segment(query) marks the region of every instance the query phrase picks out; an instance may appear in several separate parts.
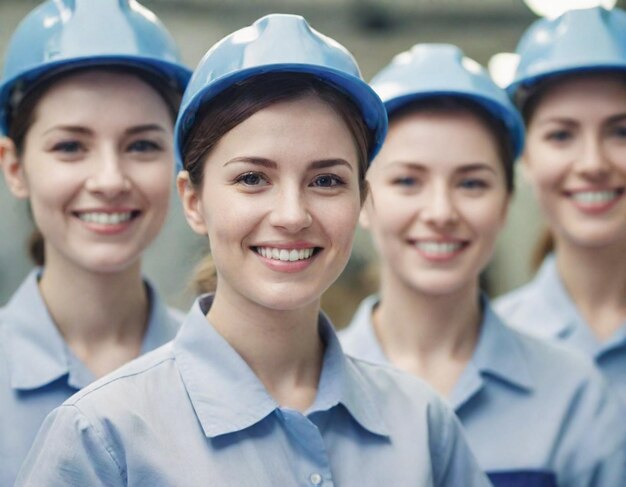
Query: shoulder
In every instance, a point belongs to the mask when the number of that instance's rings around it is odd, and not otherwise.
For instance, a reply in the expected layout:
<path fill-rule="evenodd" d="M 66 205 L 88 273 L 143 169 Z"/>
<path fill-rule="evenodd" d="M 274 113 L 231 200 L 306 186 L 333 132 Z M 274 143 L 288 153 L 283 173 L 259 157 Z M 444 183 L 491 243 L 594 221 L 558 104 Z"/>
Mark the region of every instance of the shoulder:
<path fill-rule="evenodd" d="M 546 340 L 502 324 L 502 332 L 509 336 L 511 341 L 518 349 L 524 362 L 528 368 L 532 382 L 537 389 L 549 389 L 563 397 L 569 393 L 573 394 L 587 383 L 603 384 L 603 379 L 592 358 L 580 351 L 567 346 L 557 341 Z"/>
<path fill-rule="evenodd" d="M 141 396 L 147 391 L 142 385 L 161 381 L 164 386 L 172 377 L 176 377 L 175 360 L 172 348 L 172 341 L 126 364 L 115 371 L 99 379 L 82 389 L 67 400 L 63 405 L 70 405 L 79 406 L 83 409 L 100 404 L 111 404 L 110 399 L 117 397 L 126 404 L 132 404 L 134 396 L 142 403 L 148 402 L 151 398 Z"/>
<path fill-rule="evenodd" d="M 346 356 L 347 365 L 360 375 L 369 386 L 379 402 L 381 408 L 410 408 L 414 411 L 421 410 L 425 411 L 432 406 L 439 407 L 442 403 L 441 399 L 431 386 L 424 381 L 406 372 L 397 369 L 389 365 L 372 362 L 350 356 Z"/>
<path fill-rule="evenodd" d="M 541 300 L 541 295 L 537 291 L 537 285 L 532 281 L 501 296 L 500 296 L 493 301 L 493 307 L 503 318 L 507 319 L 521 312 L 527 312 L 532 311 L 527 307 Z"/>

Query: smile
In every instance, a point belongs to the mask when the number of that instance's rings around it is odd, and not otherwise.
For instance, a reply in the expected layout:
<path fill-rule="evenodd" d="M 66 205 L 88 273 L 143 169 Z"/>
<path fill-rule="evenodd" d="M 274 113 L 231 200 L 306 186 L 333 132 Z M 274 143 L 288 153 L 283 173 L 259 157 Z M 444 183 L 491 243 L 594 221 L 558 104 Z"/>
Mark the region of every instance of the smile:
<path fill-rule="evenodd" d="M 414 244 L 416 248 L 427 254 L 438 256 L 443 256 L 453 254 L 457 252 L 466 245 L 461 242 L 448 242 L 426 241 L 421 241 Z"/>
<path fill-rule="evenodd" d="M 572 193 L 571 197 L 574 201 L 585 204 L 599 204 L 611 202 L 618 198 L 623 194 L 623 190 L 604 190 L 602 191 L 584 191 Z"/>
<path fill-rule="evenodd" d="M 273 260 L 287 262 L 291 262 L 310 259 L 316 252 L 317 248 L 291 249 L 268 247 L 253 247 L 254 251 L 263 257 Z"/>
<path fill-rule="evenodd" d="M 82 221 L 89 223 L 94 223 L 102 225 L 117 225 L 129 221 L 139 215 L 140 211 L 112 212 L 97 212 L 75 212 L 75 215 Z"/>

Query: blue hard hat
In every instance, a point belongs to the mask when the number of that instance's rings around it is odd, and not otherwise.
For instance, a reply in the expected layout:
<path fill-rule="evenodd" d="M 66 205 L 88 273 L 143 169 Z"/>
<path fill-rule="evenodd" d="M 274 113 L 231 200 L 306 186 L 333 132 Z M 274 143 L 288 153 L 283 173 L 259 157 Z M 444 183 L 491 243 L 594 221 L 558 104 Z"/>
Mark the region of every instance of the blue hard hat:
<path fill-rule="evenodd" d="M 533 23 L 524 34 L 518 43 L 517 50 L 520 59 L 513 82 L 506 88 L 512 97 L 522 88 L 528 87 L 549 76 L 576 72 L 600 70 L 613 70 L 626 71 L 626 12 L 620 9 L 607 10 L 601 7 L 568 11 L 554 20 L 541 19 Z"/>
<path fill-rule="evenodd" d="M 191 71 L 181 63 L 177 47 L 169 33 L 154 14 L 134 0 L 48 0 L 29 13 L 21 22 L 12 36 L 6 52 L 2 80 L 0 84 L 0 130 L 6 134 L 8 130 L 8 118 L 10 107 L 17 96 L 42 77 L 57 71 L 88 66 L 118 65 L 129 66 L 155 74 L 161 77 L 182 93 L 191 75 Z"/>
<path fill-rule="evenodd" d="M 302 16 L 282 14 L 270 14 L 252 24 L 229 35 L 214 45 L 205 55 L 198 65 L 184 94 L 175 129 L 175 146 L 178 168 L 182 169 L 182 148 L 200 107 L 234 84 L 259 74 L 282 72 L 310 74 L 335 87 L 351 99 L 360 110 L 366 125 L 372 133 L 372 145 L 369 149 L 369 161 L 377 153 L 386 135 L 387 121 L 385 110 L 381 100 L 362 78 L 357 63 L 348 50 L 332 39 L 312 29 Z"/>
<path fill-rule="evenodd" d="M 447 44 L 417 44 L 409 50 L 395 56 L 391 62 L 373 78 L 370 84 L 382 99 L 389 115 L 398 109 L 416 100 L 439 96 L 448 96 L 470 100 L 482 107 L 495 118 L 503 122 L 509 134 L 515 159 L 521 154 L 524 142 L 524 125 L 520 115 L 509 99 L 505 91 L 495 84 L 484 69 L 475 61 L 464 56 L 463 52 L 456 46 Z"/>

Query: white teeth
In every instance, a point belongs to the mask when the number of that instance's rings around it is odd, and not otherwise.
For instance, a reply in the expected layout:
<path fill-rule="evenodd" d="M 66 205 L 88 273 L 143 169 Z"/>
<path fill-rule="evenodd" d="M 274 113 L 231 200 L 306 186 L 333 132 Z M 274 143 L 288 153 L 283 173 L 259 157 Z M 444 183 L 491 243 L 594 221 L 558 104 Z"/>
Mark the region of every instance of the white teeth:
<path fill-rule="evenodd" d="M 416 243 L 417 248 L 428 254 L 437 254 L 442 255 L 454 253 L 462 247 L 462 244 L 458 242 L 434 242 L 420 242 Z"/>
<path fill-rule="evenodd" d="M 603 203 L 608 202 L 618 197 L 618 191 L 590 191 L 588 192 L 578 192 L 572 194 L 572 199 L 579 202 L 584 203 Z"/>
<path fill-rule="evenodd" d="M 90 212 L 88 213 L 79 213 L 78 218 L 83 221 L 93 223 L 108 225 L 113 225 L 122 223 L 130 220 L 132 216 L 132 212 L 109 213 L 97 212 Z"/>
<path fill-rule="evenodd" d="M 266 247 L 255 247 L 256 250 L 261 256 L 275 260 L 286 261 L 294 261 L 303 260 L 311 258 L 314 252 L 314 248 L 300 249 L 282 249 Z"/>

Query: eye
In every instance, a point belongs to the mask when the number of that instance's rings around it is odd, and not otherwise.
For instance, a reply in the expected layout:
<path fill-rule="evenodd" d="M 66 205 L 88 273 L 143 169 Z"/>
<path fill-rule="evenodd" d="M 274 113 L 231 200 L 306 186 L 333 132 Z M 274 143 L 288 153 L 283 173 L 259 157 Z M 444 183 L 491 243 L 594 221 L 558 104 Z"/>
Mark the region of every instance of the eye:
<path fill-rule="evenodd" d="M 238 176 L 235 180 L 236 183 L 246 186 L 264 186 L 270 183 L 269 182 L 266 177 L 262 174 L 257 172 L 248 172 Z"/>
<path fill-rule="evenodd" d="M 67 140 L 69 141 L 62 141 L 57 143 L 52 146 L 52 151 L 67 154 L 75 154 L 81 151 L 85 150 L 85 148 L 81 142 L 77 141 Z"/>
<path fill-rule="evenodd" d="M 568 141 L 572 139 L 574 135 L 571 130 L 558 129 L 560 130 L 554 130 L 549 132 L 545 135 L 545 139 L 551 141 L 559 143 Z"/>
<path fill-rule="evenodd" d="M 319 187 L 331 187 L 342 186 L 346 183 L 339 177 L 333 174 L 323 174 L 325 175 L 320 175 L 315 178 L 312 183 L 312 186 Z"/>
<path fill-rule="evenodd" d="M 610 135 L 617 138 L 626 138 L 626 125 L 617 125 L 615 126 L 610 128 Z"/>
<path fill-rule="evenodd" d="M 154 152 L 162 150 L 161 145 L 151 140 L 142 139 L 134 141 L 128 146 L 127 150 L 130 152 Z"/>
<path fill-rule="evenodd" d="M 395 186 L 408 187 L 412 187 L 418 185 L 419 183 L 418 179 L 414 177 L 410 176 L 400 176 L 402 177 L 397 177 L 392 179 L 391 183 Z"/>
<path fill-rule="evenodd" d="M 488 188 L 489 186 L 488 182 L 482 179 L 476 178 L 467 178 L 460 181 L 459 185 L 462 189 L 473 190 L 480 190 Z"/>

